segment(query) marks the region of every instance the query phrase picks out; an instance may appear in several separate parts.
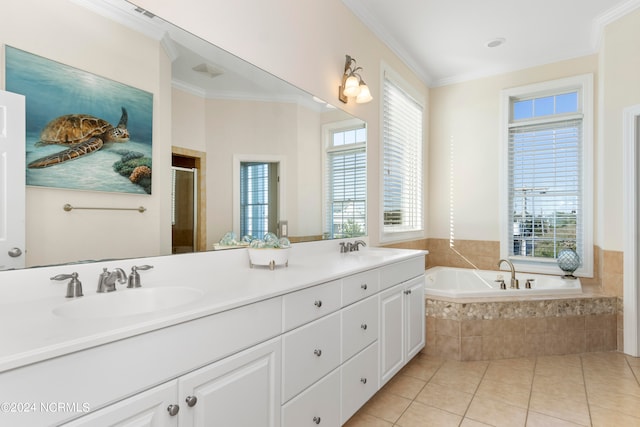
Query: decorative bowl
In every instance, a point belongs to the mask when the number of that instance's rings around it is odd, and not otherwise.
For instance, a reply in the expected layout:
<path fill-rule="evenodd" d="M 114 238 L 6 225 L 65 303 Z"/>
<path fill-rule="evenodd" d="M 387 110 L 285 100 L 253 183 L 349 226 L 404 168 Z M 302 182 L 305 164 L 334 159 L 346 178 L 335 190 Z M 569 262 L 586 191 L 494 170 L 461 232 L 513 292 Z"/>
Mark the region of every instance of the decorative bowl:
<path fill-rule="evenodd" d="M 288 266 L 289 248 L 247 248 L 250 261 L 250 267 L 257 266 L 269 266 L 270 270 L 274 270 L 276 266 L 281 265 Z"/>

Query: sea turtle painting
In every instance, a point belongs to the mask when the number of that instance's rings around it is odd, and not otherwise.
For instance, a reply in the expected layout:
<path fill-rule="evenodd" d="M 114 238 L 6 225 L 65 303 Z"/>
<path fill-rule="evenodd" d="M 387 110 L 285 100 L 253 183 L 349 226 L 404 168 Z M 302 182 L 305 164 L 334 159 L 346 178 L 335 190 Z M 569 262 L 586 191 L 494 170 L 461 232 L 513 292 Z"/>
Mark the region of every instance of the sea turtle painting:
<path fill-rule="evenodd" d="M 72 114 L 60 116 L 49 122 L 42 130 L 39 141 L 35 146 L 50 145 L 61 145 L 69 148 L 60 152 L 43 157 L 29 163 L 27 168 L 45 168 L 84 156 L 99 150 L 107 144 L 127 142 L 129 138 L 127 127 L 128 115 L 126 109 L 122 106 L 122 115 L 116 127 L 104 120 L 87 114 Z"/>

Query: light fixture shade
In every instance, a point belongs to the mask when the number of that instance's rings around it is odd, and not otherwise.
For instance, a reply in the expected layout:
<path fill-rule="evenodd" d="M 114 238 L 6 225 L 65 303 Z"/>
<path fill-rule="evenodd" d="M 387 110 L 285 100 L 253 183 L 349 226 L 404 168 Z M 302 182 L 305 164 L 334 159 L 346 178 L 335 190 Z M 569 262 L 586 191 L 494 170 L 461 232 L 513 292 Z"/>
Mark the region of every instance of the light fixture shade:
<path fill-rule="evenodd" d="M 344 86 L 343 94 L 348 97 L 352 97 L 357 96 L 360 92 L 360 84 L 359 80 L 356 76 L 352 75 L 346 79 Z"/>
<path fill-rule="evenodd" d="M 356 98 L 356 103 L 365 103 L 370 102 L 373 98 L 367 85 L 363 82 L 361 82 L 360 86 L 359 84 L 360 91 Z"/>

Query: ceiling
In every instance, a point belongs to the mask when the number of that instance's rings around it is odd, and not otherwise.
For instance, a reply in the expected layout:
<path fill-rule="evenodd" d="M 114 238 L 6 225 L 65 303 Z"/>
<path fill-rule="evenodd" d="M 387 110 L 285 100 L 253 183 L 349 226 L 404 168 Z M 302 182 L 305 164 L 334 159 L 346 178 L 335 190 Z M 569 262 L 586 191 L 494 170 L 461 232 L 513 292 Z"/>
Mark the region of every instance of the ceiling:
<path fill-rule="evenodd" d="M 514 0 L 392 0 L 342 0 L 345 4 L 415 72 L 429 86 L 441 86 L 596 53 L 604 26 L 639 7 L 640 0 L 538 0 L 534 1 Z M 506 40 L 501 46 L 488 48 L 487 43 L 498 38 Z"/>

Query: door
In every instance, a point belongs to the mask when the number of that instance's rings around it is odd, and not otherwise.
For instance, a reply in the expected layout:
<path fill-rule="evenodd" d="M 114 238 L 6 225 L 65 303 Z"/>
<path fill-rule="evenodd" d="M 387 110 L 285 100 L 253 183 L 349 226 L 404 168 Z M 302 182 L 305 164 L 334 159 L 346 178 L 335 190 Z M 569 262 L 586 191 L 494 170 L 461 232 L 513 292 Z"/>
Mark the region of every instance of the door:
<path fill-rule="evenodd" d="M 405 305 L 404 300 L 403 285 L 397 285 L 392 288 L 380 294 L 380 360 L 381 366 L 380 386 L 384 385 L 391 377 L 401 369 L 404 364 L 404 317 Z"/>
<path fill-rule="evenodd" d="M 25 267 L 25 134 L 26 130 L 25 119 L 25 100 L 24 96 L 0 90 L 0 270 Z"/>
<path fill-rule="evenodd" d="M 177 427 L 179 412 L 185 409 L 181 408 L 172 416 L 168 409 L 172 405 L 176 404 L 177 389 L 175 381 L 171 381 L 106 407 L 62 426 L 67 427 L 100 427 L 104 426 L 121 427 Z"/>
<path fill-rule="evenodd" d="M 180 409 L 179 416 L 181 425 L 198 427 L 223 426 L 275 427 L 280 425 L 280 381 L 281 345 L 279 337 L 188 374 L 179 379 L 179 389 Z"/>
<path fill-rule="evenodd" d="M 196 168 L 187 168 L 172 166 L 172 253 L 188 253 L 196 251 L 198 210 L 197 202 L 198 198 L 198 177 Z"/>
<path fill-rule="evenodd" d="M 412 280 L 405 286 L 406 304 L 406 360 L 408 361 L 420 351 L 425 346 L 425 311 L 424 288 L 424 275 Z"/>

